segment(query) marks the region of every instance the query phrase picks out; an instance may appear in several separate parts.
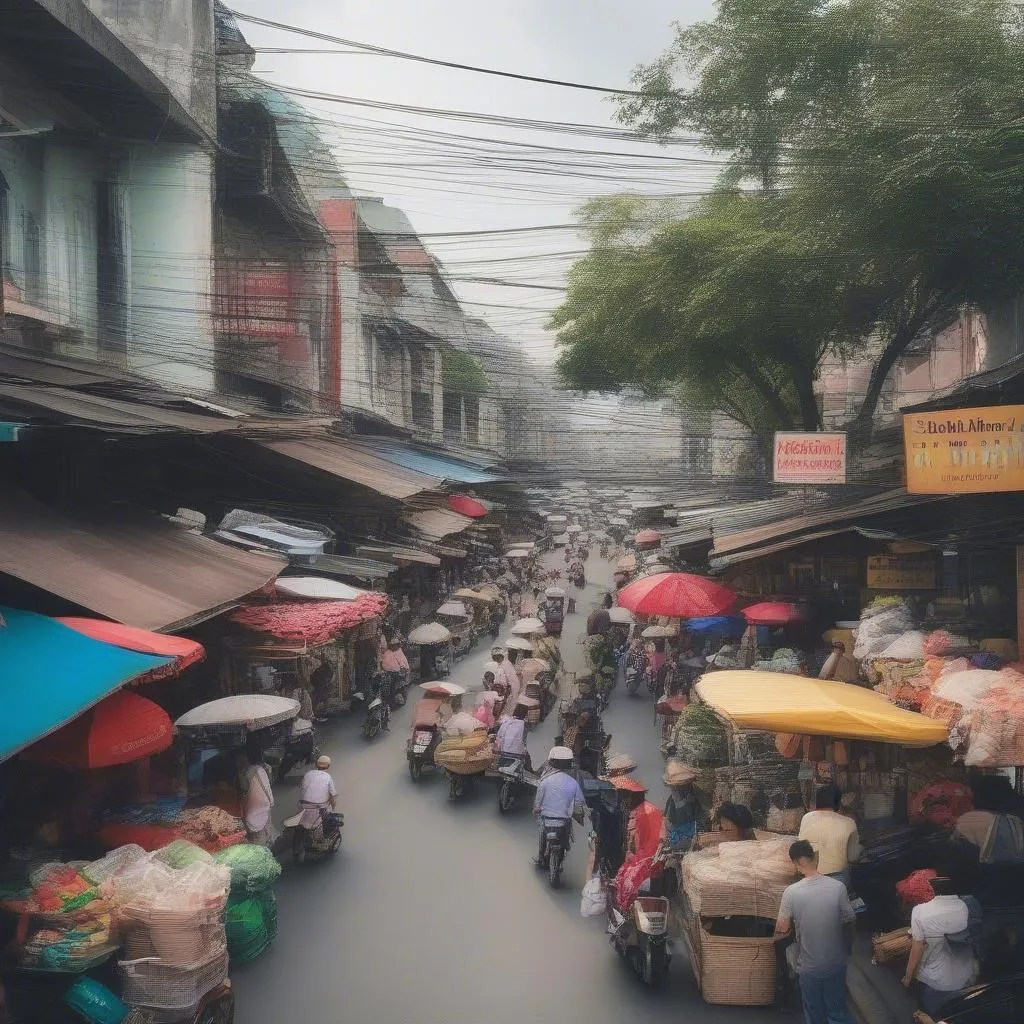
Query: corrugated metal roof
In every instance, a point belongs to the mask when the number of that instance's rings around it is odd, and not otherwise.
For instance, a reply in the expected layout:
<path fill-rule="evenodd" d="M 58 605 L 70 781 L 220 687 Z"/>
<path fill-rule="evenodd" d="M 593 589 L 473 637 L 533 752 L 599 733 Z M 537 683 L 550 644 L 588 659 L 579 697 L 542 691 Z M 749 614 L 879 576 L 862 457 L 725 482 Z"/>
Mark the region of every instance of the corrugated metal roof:
<path fill-rule="evenodd" d="M 151 630 L 178 630 L 219 613 L 275 578 L 287 562 L 280 556 L 239 550 L 181 528 L 160 517 L 106 514 L 99 521 L 66 518 L 24 494 L 8 491 L 0 495 L 0 570 L 112 620 Z"/>
<path fill-rule="evenodd" d="M 507 478 L 506 476 L 454 458 L 441 452 L 413 446 L 390 438 L 362 437 L 357 440 L 360 446 L 393 464 L 443 480 L 469 484 L 480 484 L 498 482 Z"/>
<path fill-rule="evenodd" d="M 1008 399 L 1018 400 L 1024 397 L 1024 353 L 997 367 L 970 376 L 926 402 L 906 407 L 902 412 L 938 411 L 974 405 L 990 405 L 1005 404 Z"/>
<path fill-rule="evenodd" d="M 356 552 L 361 555 L 381 555 L 400 561 L 413 562 L 426 565 L 435 566 L 440 566 L 440 557 L 417 548 L 387 544 L 377 545 L 357 545 Z"/>
<path fill-rule="evenodd" d="M 834 504 L 829 507 L 802 515 L 775 521 L 749 529 L 716 536 L 715 544 L 711 552 L 712 560 L 733 552 L 778 541 L 785 537 L 808 534 L 813 530 L 842 523 L 861 525 L 863 520 L 934 501 L 948 500 L 951 496 L 939 495 L 911 495 L 902 489 L 895 489 L 843 504 Z"/>
<path fill-rule="evenodd" d="M 710 558 L 711 568 L 721 569 L 736 564 L 761 558 L 818 540 L 853 532 L 872 540 L 887 541 L 898 539 L 898 535 L 892 531 L 874 530 L 858 527 L 849 527 L 846 526 L 803 534 L 800 534 L 778 541 L 757 547 L 750 548 Z"/>
<path fill-rule="evenodd" d="M 352 556 L 330 555 L 322 555 L 312 560 L 292 563 L 303 570 L 326 575 L 352 578 L 367 581 L 385 579 L 398 569 L 397 565 L 377 560 Z"/>
<path fill-rule="evenodd" d="M 437 489 L 441 486 L 441 478 L 399 465 L 350 440 L 322 434 L 305 437 L 263 440 L 259 442 L 265 448 L 331 475 L 356 483 L 386 496 L 401 500 L 409 498 L 423 491 Z"/>
<path fill-rule="evenodd" d="M 447 536 L 461 532 L 473 524 L 474 519 L 446 509 L 433 509 L 413 513 L 403 517 L 405 522 L 427 538 L 431 540 L 439 540 Z"/>

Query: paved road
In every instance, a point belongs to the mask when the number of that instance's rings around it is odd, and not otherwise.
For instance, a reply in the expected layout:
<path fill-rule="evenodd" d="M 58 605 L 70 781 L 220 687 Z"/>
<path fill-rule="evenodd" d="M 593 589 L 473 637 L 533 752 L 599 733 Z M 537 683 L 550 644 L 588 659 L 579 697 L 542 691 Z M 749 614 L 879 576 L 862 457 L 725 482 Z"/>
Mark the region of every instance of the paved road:
<path fill-rule="evenodd" d="M 493 784 L 480 785 L 460 803 L 449 804 L 443 778 L 429 775 L 417 785 L 409 781 L 404 754 L 409 708 L 394 716 L 391 731 L 368 745 L 359 737 L 356 716 L 338 725 L 326 742 L 346 819 L 344 848 L 336 860 L 286 869 L 278 885 L 279 935 L 272 949 L 258 962 L 235 972 L 239 1024 L 336 1024 L 343 1021 L 364 1024 L 530 1024 L 559 1021 L 616 1024 L 624 1022 L 718 1024 L 780 1020 L 777 1011 L 710 1007 L 703 1003 L 679 949 L 666 989 L 655 994 L 644 990 L 612 953 L 603 934 L 604 919 L 582 919 L 578 909 L 588 847 L 579 828 L 561 891 L 553 892 L 529 863 L 535 844 L 534 822 L 526 805 L 506 818 L 499 815 Z M 662 801 L 661 766 L 650 698 L 628 698 L 618 689 L 606 720 L 614 749 L 634 755 L 656 801 Z M 578 614 L 568 617 L 561 645 L 570 669 L 583 669 L 582 648 L 577 644 L 587 612 L 603 591 L 592 583 L 580 598 Z M 483 643 L 456 667 L 454 681 L 477 680 L 489 655 Z M 557 715 L 551 715 L 529 742 L 535 761 L 551 746 Z M 277 792 L 278 811 L 287 815 L 296 799 L 298 774 Z M 587 569 L 603 586 L 611 572 L 594 556 Z"/>

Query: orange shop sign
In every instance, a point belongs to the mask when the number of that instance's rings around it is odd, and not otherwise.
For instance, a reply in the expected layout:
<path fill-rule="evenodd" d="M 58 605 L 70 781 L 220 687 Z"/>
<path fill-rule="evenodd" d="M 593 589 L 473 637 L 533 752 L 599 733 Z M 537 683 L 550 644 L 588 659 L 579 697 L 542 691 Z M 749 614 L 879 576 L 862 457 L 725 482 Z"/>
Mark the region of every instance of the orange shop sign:
<path fill-rule="evenodd" d="M 773 479 L 779 483 L 810 484 L 841 484 L 846 482 L 846 433 L 790 432 L 776 432 L 774 442 Z"/>
<path fill-rule="evenodd" d="M 903 415 L 907 487 L 908 493 L 937 494 L 980 493 L 1024 490 L 1024 405 L 1006 405 Z"/>

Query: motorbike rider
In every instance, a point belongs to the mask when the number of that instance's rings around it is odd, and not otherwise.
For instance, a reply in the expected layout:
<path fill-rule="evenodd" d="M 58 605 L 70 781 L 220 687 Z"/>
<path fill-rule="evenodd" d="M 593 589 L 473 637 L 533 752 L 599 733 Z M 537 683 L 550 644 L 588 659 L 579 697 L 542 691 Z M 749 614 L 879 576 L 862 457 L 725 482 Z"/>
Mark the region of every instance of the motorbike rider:
<path fill-rule="evenodd" d="M 511 716 L 504 719 L 498 728 L 495 739 L 495 743 L 498 753 L 521 755 L 524 759 L 527 770 L 531 768 L 530 758 L 526 740 L 526 720 L 528 713 L 528 708 L 524 705 L 517 703 Z"/>
<path fill-rule="evenodd" d="M 444 730 L 447 736 L 467 736 L 478 730 L 485 728 L 483 724 L 472 714 L 465 710 L 463 706 L 463 699 L 461 695 L 456 695 L 451 698 L 450 704 L 452 713 L 444 724 Z"/>
<path fill-rule="evenodd" d="M 540 824 L 539 830 L 538 855 L 535 863 L 539 867 L 547 867 L 546 833 L 545 820 L 562 820 L 571 829 L 571 819 L 582 820 L 585 804 L 584 794 L 577 780 L 571 773 L 573 762 L 573 750 L 563 746 L 555 746 L 549 751 L 547 763 L 552 768 L 541 780 L 537 788 L 533 811 Z"/>
<path fill-rule="evenodd" d="M 495 646 L 491 652 L 492 658 L 497 665 L 495 676 L 496 681 L 507 684 L 509 688 L 510 700 L 514 703 L 521 691 L 521 682 L 513 664 L 506 660 L 506 651 L 505 647 Z"/>
<path fill-rule="evenodd" d="M 381 670 L 384 675 L 387 699 L 400 688 L 406 685 L 409 681 L 410 667 L 402 646 L 402 637 L 396 634 L 388 641 L 387 648 L 381 657 Z"/>
<path fill-rule="evenodd" d="M 303 777 L 300 788 L 299 801 L 302 813 L 299 823 L 300 829 L 313 830 L 320 825 L 322 811 L 329 809 L 333 811 L 336 807 L 336 788 L 332 777 L 329 772 L 332 762 L 330 756 L 322 755 L 317 759 L 316 768 L 308 771 Z"/>
<path fill-rule="evenodd" d="M 583 677 L 578 680 L 579 696 L 572 701 L 565 712 L 564 734 L 567 746 L 574 750 L 578 762 L 581 768 L 593 775 L 598 775 L 599 762 L 604 742 L 604 732 L 600 712 L 600 705 L 592 678 Z"/>

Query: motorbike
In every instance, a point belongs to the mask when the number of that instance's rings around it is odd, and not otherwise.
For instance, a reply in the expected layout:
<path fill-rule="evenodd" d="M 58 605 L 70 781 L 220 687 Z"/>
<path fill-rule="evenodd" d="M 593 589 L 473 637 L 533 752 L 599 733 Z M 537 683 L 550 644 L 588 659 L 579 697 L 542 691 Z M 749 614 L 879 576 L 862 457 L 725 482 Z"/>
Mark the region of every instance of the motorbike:
<path fill-rule="evenodd" d="M 319 807 L 320 820 L 313 828 L 307 828 L 300 824 L 304 811 L 300 812 L 285 820 L 285 832 L 291 834 L 291 846 L 294 863 L 303 863 L 308 857 L 318 858 L 335 854 L 341 846 L 344 815 L 324 807 Z"/>
<path fill-rule="evenodd" d="M 312 722 L 304 719 L 294 719 L 290 733 L 285 738 L 281 746 L 265 753 L 265 761 L 272 771 L 272 776 L 276 782 L 283 780 L 293 768 L 302 764 L 313 768 L 321 752 L 318 743 L 318 739 Z"/>
<path fill-rule="evenodd" d="M 667 975 L 671 958 L 671 951 L 668 940 L 669 903 L 668 898 L 638 895 L 625 913 L 619 910 L 614 901 L 614 881 L 608 887 L 608 915 L 611 934 L 610 941 L 617 953 L 626 960 L 639 979 L 646 985 L 656 988 L 663 984 Z"/>
<path fill-rule="evenodd" d="M 571 566 L 568 572 L 568 581 L 578 589 L 582 589 L 586 586 L 585 575 L 585 571 L 582 565 L 577 563 Z"/>
<path fill-rule="evenodd" d="M 547 870 L 551 888 L 555 889 L 559 887 L 564 864 L 564 860 L 573 840 L 572 820 L 561 818 L 544 818 L 540 851 L 537 864 Z"/>
<path fill-rule="evenodd" d="M 503 814 L 508 813 L 514 806 L 519 796 L 535 792 L 540 777 L 527 767 L 526 756 L 518 754 L 503 753 L 498 756 L 496 767 L 488 774 L 496 778 L 498 787 L 498 809 Z"/>
<path fill-rule="evenodd" d="M 389 703 L 380 694 L 380 687 L 375 685 L 370 687 L 371 693 L 369 697 L 361 691 L 353 693 L 353 701 L 364 703 L 366 707 L 366 712 L 362 728 L 362 734 L 368 741 L 376 737 L 378 733 L 389 729 L 391 710 Z"/>
<path fill-rule="evenodd" d="M 408 675 L 404 672 L 386 672 L 383 677 L 384 685 L 382 693 L 386 693 L 388 702 L 392 710 L 396 710 L 405 705 L 407 701 Z"/>
<path fill-rule="evenodd" d="M 412 734 L 407 743 L 406 753 L 410 778 L 415 782 L 419 781 L 425 769 L 434 767 L 434 751 L 441 739 L 441 732 L 438 725 L 437 713 L 443 701 L 436 699 L 423 699 L 414 707 Z"/>
<path fill-rule="evenodd" d="M 631 696 L 635 696 L 639 691 L 644 675 L 642 671 L 633 666 L 626 666 L 625 673 L 625 686 L 627 693 Z"/>

